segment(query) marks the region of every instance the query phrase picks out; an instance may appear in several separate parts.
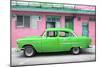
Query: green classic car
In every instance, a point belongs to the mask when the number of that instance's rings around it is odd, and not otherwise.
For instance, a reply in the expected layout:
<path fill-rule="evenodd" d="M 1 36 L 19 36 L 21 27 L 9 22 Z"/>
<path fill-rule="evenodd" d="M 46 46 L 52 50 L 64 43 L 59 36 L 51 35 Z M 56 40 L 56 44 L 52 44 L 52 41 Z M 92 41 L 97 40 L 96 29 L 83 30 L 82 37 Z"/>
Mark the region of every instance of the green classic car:
<path fill-rule="evenodd" d="M 36 53 L 47 52 L 57 52 L 65 51 L 69 51 L 73 52 L 71 53 L 75 55 L 79 54 L 81 49 L 84 48 L 89 48 L 89 47 L 91 43 L 91 39 L 88 37 L 82 36 L 78 37 L 71 29 L 57 28 L 51 28 L 47 29 L 41 36 L 31 36 L 23 38 L 21 38 L 17 40 L 17 44 L 18 48 L 20 51 L 23 50 L 24 55 L 28 57 L 33 56 L 35 56 Z"/>

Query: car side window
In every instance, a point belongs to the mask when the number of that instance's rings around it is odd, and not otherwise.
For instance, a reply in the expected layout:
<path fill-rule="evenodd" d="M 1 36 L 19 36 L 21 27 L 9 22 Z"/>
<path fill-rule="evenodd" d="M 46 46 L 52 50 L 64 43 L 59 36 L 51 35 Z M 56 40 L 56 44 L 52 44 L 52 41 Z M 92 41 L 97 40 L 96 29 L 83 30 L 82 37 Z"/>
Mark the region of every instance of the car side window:
<path fill-rule="evenodd" d="M 57 37 L 57 31 L 47 31 L 47 37 Z"/>
<path fill-rule="evenodd" d="M 60 37 L 74 37 L 74 35 L 70 32 L 60 31 L 59 34 Z"/>

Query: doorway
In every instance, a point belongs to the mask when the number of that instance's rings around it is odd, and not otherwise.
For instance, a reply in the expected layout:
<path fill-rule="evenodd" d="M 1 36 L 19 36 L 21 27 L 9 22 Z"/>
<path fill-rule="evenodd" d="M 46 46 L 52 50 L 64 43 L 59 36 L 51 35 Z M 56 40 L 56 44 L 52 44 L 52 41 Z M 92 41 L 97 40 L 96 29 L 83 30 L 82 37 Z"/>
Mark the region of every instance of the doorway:
<path fill-rule="evenodd" d="M 55 28 L 55 22 L 45 22 L 47 23 L 46 28 Z"/>
<path fill-rule="evenodd" d="M 60 16 L 47 16 L 46 21 L 46 28 L 60 28 Z"/>
<path fill-rule="evenodd" d="M 88 36 L 89 35 L 88 24 L 89 23 L 82 23 L 82 36 Z"/>
<path fill-rule="evenodd" d="M 72 29 L 73 30 L 74 29 L 74 25 L 73 20 L 74 20 L 73 16 L 65 16 L 65 28 Z"/>

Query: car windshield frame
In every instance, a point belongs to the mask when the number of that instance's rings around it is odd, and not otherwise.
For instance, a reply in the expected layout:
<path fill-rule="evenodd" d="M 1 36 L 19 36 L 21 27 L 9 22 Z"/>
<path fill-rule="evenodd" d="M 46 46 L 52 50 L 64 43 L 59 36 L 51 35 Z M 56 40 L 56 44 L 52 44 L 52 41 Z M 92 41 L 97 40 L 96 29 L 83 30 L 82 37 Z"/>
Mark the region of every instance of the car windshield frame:
<path fill-rule="evenodd" d="M 77 34 L 74 32 L 70 32 L 76 37 L 77 37 Z"/>

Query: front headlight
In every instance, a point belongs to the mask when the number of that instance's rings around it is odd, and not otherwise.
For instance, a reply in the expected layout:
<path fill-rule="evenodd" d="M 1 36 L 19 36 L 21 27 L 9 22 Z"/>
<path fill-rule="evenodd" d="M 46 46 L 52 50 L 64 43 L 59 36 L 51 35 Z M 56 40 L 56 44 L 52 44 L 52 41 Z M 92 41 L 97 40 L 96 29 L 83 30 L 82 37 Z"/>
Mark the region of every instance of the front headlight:
<path fill-rule="evenodd" d="M 17 48 L 21 47 L 18 45 L 20 45 L 19 41 L 16 41 Z"/>
<path fill-rule="evenodd" d="M 17 42 L 17 46 L 19 43 L 20 42 Z"/>

